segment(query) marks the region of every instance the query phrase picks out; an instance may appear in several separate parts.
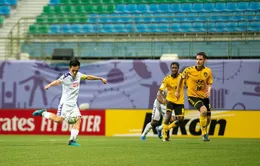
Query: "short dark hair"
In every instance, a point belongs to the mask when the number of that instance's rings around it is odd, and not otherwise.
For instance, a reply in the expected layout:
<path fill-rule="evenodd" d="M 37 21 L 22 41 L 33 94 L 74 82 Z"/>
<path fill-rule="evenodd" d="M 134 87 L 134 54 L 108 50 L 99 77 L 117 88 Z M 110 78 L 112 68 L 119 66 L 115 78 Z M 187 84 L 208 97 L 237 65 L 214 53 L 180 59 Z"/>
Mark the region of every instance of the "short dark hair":
<path fill-rule="evenodd" d="M 199 55 L 203 56 L 204 59 L 207 59 L 208 57 L 206 53 L 204 52 L 199 52 L 199 54 L 198 52 L 196 56 Z"/>
<path fill-rule="evenodd" d="M 177 62 L 172 62 L 170 66 L 171 68 L 172 65 L 176 65 L 178 68 L 179 70 L 179 63 Z"/>
<path fill-rule="evenodd" d="M 76 66 L 80 66 L 80 64 L 79 60 L 75 57 L 74 57 L 70 60 L 69 67 Z"/>

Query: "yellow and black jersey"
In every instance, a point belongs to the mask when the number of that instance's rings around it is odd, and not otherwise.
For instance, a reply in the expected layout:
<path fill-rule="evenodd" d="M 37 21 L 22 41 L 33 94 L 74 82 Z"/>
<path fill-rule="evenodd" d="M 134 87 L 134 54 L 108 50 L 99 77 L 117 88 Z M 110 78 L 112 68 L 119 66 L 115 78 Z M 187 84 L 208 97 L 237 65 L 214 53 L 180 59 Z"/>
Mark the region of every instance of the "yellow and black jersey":
<path fill-rule="evenodd" d="M 187 95 L 193 97 L 203 98 L 207 98 L 206 94 L 207 90 L 207 85 L 212 85 L 213 81 L 213 78 L 211 69 L 207 67 L 202 68 L 204 69 L 198 70 L 197 70 L 196 66 L 190 66 L 192 67 L 188 67 L 183 71 L 182 76 L 183 79 L 184 77 L 186 81 L 187 91 Z"/>
<path fill-rule="evenodd" d="M 167 92 L 167 96 L 166 99 L 171 102 L 177 104 L 184 104 L 184 88 L 182 87 L 180 87 L 180 97 L 178 98 L 175 97 L 175 92 L 177 89 L 178 82 L 181 76 L 181 74 L 180 74 L 175 78 L 171 75 L 166 76 L 163 81 L 159 89 L 163 91 L 164 91 L 166 87 L 168 94 Z M 182 84 L 181 86 L 183 86 Z"/>

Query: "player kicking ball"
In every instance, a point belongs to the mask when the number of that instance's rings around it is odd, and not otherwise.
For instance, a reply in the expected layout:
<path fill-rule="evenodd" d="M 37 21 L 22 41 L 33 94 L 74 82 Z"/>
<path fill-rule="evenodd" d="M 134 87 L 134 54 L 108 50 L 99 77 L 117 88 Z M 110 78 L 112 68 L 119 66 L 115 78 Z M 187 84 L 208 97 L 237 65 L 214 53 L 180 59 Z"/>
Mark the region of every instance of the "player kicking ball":
<path fill-rule="evenodd" d="M 49 112 L 45 109 L 37 110 L 33 112 L 33 116 L 42 116 L 50 120 L 54 121 L 58 123 L 62 123 L 65 119 L 66 123 L 73 124 L 71 131 L 71 133 L 68 145 L 73 146 L 79 146 L 81 145 L 76 142 L 77 135 L 78 137 L 81 121 L 81 114 L 78 107 L 77 102 L 78 95 L 80 86 L 80 81 L 83 80 L 101 80 L 105 85 L 107 82 L 107 80 L 101 77 L 99 77 L 91 75 L 86 75 L 79 72 L 80 67 L 80 63 L 77 58 L 74 57 L 70 62 L 69 65 L 69 72 L 63 75 L 57 80 L 56 80 L 45 86 L 45 90 L 47 90 L 51 87 L 53 86 L 62 85 L 62 95 L 58 108 L 57 114 L 56 114 Z"/>

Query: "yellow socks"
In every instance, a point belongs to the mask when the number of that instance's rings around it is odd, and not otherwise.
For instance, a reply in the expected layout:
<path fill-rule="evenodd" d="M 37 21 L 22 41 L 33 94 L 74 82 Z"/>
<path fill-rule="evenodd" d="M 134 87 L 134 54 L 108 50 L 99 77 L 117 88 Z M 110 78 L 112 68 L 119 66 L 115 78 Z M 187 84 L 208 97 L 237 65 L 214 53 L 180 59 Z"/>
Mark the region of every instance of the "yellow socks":
<path fill-rule="evenodd" d="M 175 123 L 175 121 L 171 123 L 168 127 L 169 129 L 173 128 L 177 126 Z"/>
<path fill-rule="evenodd" d="M 169 129 L 169 125 L 164 124 L 163 129 L 163 137 L 164 139 L 167 138 L 167 132 Z"/>
<path fill-rule="evenodd" d="M 200 122 L 202 133 L 202 135 L 205 135 L 207 132 L 207 117 L 205 116 L 200 116 Z"/>

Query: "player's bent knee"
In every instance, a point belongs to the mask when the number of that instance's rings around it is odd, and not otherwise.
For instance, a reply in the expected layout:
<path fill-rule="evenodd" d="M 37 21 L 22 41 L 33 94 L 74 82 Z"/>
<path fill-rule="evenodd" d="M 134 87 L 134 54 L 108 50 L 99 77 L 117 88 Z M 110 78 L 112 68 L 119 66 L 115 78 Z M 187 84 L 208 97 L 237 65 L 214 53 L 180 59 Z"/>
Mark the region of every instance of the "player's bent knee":
<path fill-rule="evenodd" d="M 207 112 L 208 112 L 206 107 L 204 106 L 203 105 L 200 109 L 200 114 L 203 116 L 207 116 Z"/>
<path fill-rule="evenodd" d="M 62 123 L 64 119 L 61 117 L 57 117 L 56 119 L 55 117 L 55 122 L 60 124 L 61 123 Z"/>

